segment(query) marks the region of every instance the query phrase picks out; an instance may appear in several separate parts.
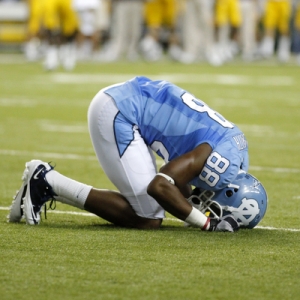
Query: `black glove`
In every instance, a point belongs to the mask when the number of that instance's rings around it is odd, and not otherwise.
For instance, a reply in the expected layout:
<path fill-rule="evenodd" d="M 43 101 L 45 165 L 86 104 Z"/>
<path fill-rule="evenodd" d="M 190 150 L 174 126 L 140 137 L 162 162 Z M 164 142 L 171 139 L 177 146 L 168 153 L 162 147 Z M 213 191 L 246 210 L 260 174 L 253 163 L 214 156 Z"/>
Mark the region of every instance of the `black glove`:
<path fill-rule="evenodd" d="M 210 219 L 210 226 L 208 230 L 210 231 L 214 231 L 233 232 L 238 231 L 240 227 L 239 223 L 237 221 L 233 215 L 227 215 L 219 219 L 213 219 L 215 218 Z"/>

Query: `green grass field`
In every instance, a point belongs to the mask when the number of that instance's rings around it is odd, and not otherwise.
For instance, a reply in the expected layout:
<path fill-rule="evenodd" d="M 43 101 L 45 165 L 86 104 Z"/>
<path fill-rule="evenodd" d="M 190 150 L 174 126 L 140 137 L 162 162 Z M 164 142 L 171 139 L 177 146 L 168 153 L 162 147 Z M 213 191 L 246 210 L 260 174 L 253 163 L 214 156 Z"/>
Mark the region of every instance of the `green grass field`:
<path fill-rule="evenodd" d="M 142 62 L 132 64 L 124 62 L 110 64 L 80 63 L 71 74 L 61 70 L 45 74 L 40 63 L 29 64 L 19 55 L 0 54 L 0 61 L 0 274 L 0 300 L 33 299 L 131 299 L 153 300 L 158 299 L 250 299 L 300 299 L 300 217 L 300 132 L 300 68 L 292 64 L 279 66 L 275 61 L 249 64 L 237 62 L 216 68 L 204 64 L 183 65 L 167 61 L 150 64 Z M 40 159 L 55 162 L 58 171 L 77 180 L 102 188 L 114 188 L 100 168 L 94 154 L 88 133 L 86 121 L 87 108 L 93 96 L 102 88 L 108 85 L 129 79 L 136 75 L 145 75 L 150 77 L 170 80 L 193 93 L 233 122 L 239 125 L 248 138 L 250 151 L 250 172 L 259 178 L 267 189 L 269 200 L 268 211 L 259 226 L 252 230 L 241 230 L 235 234 L 202 232 L 197 229 L 186 228 L 170 214 L 159 231 L 146 231 L 117 228 L 101 219 L 65 205 L 57 204 L 56 210 L 47 214 L 39 227 L 27 226 L 24 221 L 18 224 L 7 223 L 6 218 L 12 197 L 21 184 L 21 178 L 25 162 L 32 159 Z"/>

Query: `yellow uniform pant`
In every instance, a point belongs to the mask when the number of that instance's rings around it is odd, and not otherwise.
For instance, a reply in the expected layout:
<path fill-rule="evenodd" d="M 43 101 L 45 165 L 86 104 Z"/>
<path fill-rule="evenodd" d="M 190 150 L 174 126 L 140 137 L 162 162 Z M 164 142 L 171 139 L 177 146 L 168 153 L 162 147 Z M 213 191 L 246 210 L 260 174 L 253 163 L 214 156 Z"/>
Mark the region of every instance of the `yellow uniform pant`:
<path fill-rule="evenodd" d="M 28 24 L 28 31 L 30 36 L 35 36 L 40 32 L 42 28 L 43 14 L 43 6 L 44 0 L 28 0 L 29 17 Z"/>
<path fill-rule="evenodd" d="M 268 30 L 273 30 L 278 29 L 280 34 L 287 34 L 289 31 L 290 22 L 291 14 L 291 8 L 292 8 L 290 0 L 267 0 L 265 8 L 265 16 L 263 22 L 264 28 Z"/>
<path fill-rule="evenodd" d="M 72 0 L 43 0 L 44 2 L 43 8 L 44 12 L 44 17 L 43 24 L 46 30 L 60 30 L 64 36 L 70 36 L 74 34 L 78 29 L 78 20 L 76 12 L 72 9 Z"/>
<path fill-rule="evenodd" d="M 215 24 L 220 27 L 229 24 L 234 27 L 240 27 L 242 22 L 242 19 L 240 5 L 239 0 L 216 0 L 215 9 Z"/>
<path fill-rule="evenodd" d="M 176 0 L 152 0 L 145 3 L 145 20 L 147 27 L 152 27 L 156 28 L 160 27 L 164 25 L 172 28 L 173 27 L 175 26 L 177 17 L 177 13 Z"/>

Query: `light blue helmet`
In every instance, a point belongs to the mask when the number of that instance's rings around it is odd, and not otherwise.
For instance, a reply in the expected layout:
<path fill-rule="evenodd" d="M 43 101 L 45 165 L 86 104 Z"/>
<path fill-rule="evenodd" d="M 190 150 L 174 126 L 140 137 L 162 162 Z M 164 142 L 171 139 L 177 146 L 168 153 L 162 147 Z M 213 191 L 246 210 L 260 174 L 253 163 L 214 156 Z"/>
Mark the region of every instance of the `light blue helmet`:
<path fill-rule="evenodd" d="M 188 200 L 190 203 L 204 213 L 208 214 L 208 211 L 211 217 L 219 218 L 232 213 L 242 228 L 252 229 L 260 222 L 266 213 L 268 202 L 267 194 L 263 186 L 260 181 L 250 174 L 241 170 L 235 180 L 225 188 L 215 192 L 207 190 L 195 189 L 192 196 Z"/>

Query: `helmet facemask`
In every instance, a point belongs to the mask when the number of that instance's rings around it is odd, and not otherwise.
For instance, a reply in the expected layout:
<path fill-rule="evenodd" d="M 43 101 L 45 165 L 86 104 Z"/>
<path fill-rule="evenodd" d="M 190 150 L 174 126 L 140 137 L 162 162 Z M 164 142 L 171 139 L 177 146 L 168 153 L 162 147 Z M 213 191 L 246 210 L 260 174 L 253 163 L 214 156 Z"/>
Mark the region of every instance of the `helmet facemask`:
<path fill-rule="evenodd" d="M 223 210 L 219 203 L 211 199 L 215 196 L 215 192 L 208 190 L 200 190 L 199 188 L 195 188 L 197 189 L 194 189 L 192 194 L 187 200 L 192 206 L 199 210 L 204 214 L 207 216 L 214 218 L 219 219 L 223 216 Z"/>

